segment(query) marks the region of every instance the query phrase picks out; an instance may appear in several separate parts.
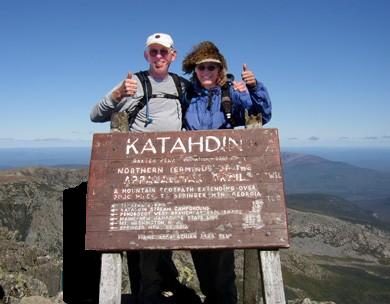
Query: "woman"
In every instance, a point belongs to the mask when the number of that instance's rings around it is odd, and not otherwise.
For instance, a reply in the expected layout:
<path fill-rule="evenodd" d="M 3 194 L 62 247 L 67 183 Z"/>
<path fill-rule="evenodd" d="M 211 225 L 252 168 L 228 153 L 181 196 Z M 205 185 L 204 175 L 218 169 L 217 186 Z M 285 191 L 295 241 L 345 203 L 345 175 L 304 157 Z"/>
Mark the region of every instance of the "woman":
<path fill-rule="evenodd" d="M 183 61 L 182 68 L 186 74 L 190 74 L 194 92 L 189 97 L 189 104 L 185 116 L 184 124 L 188 130 L 230 129 L 236 126 L 244 124 L 244 118 L 245 110 L 252 114 L 261 113 L 263 125 L 271 119 L 271 104 L 266 89 L 244 65 L 242 75 L 243 81 L 234 83 L 229 87 L 227 77 L 227 64 L 224 57 L 212 42 L 204 41 L 195 46 L 192 52 L 187 55 Z M 235 284 L 234 259 L 234 251 L 230 249 L 222 250 L 191 250 L 192 256 L 199 280 L 201 291 L 206 296 L 205 303 L 222 304 L 237 304 L 237 292 Z M 227 105 L 225 101 L 227 94 L 231 98 Z"/>
<path fill-rule="evenodd" d="M 225 59 L 218 49 L 212 42 L 204 41 L 195 46 L 192 52 L 187 55 L 184 60 L 182 66 L 183 71 L 187 74 L 192 74 L 191 79 L 194 91 L 191 95 L 188 108 L 185 117 L 185 126 L 189 130 L 229 129 L 238 126 L 243 126 L 245 123 L 244 119 L 245 109 L 251 114 L 261 113 L 263 125 L 271 119 L 271 103 L 266 89 L 261 82 L 257 81 L 252 71 L 247 70 L 246 64 L 244 65 L 242 75 L 243 81 L 239 82 L 234 81 L 230 87 L 227 77 L 227 64 Z M 230 114 L 222 102 L 222 94 L 227 90 L 232 103 Z"/>

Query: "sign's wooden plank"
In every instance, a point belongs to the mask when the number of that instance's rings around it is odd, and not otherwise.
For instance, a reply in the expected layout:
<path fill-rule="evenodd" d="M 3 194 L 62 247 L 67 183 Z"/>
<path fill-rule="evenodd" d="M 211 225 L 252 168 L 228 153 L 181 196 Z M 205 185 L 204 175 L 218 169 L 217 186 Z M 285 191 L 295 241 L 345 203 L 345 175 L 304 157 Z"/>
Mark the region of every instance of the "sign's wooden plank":
<path fill-rule="evenodd" d="M 251 235 L 237 233 L 235 236 L 222 232 L 201 232 L 198 236 L 196 232 L 189 231 L 185 232 L 170 232 L 166 233 L 162 231 L 157 232 L 153 231 L 145 234 L 139 233 L 136 238 L 129 237 L 129 233 L 121 231 L 115 232 L 89 232 L 86 236 L 86 241 L 89 245 L 88 249 L 102 251 L 117 251 L 137 249 L 196 249 L 235 248 L 258 248 L 258 243 L 262 244 L 263 248 L 287 248 L 284 230 L 268 229 Z"/>
<path fill-rule="evenodd" d="M 137 203 L 111 205 L 110 216 L 105 215 L 88 217 L 87 226 L 89 231 L 128 231 L 156 229 L 157 230 L 180 230 L 206 226 L 218 226 L 228 221 L 233 230 L 246 231 L 252 229 L 260 229 L 266 226 L 271 226 L 276 229 L 281 229 L 285 228 L 286 216 L 280 212 L 263 212 L 261 208 L 261 202 L 252 204 L 250 209 L 244 209 L 241 203 L 239 207 L 231 207 L 227 206 L 222 209 L 214 208 L 210 205 L 189 205 L 174 206 L 160 202 L 151 204 Z M 109 217 L 109 222 L 106 221 Z"/>
<path fill-rule="evenodd" d="M 272 164 L 272 160 L 265 162 L 261 172 L 262 161 L 256 157 L 253 165 L 248 162 L 244 165 L 211 165 L 196 167 L 190 167 L 177 163 L 173 165 L 153 167 L 138 166 L 134 167 L 121 163 L 104 162 L 100 161 L 93 163 L 92 169 L 101 173 L 93 175 L 96 186 L 88 198 L 96 203 L 112 199 L 116 201 L 133 200 L 148 200 L 152 201 L 158 199 L 191 199 L 204 198 L 213 199 L 230 198 L 235 200 L 241 197 L 256 196 L 256 189 L 262 192 L 262 200 L 272 200 L 274 204 L 282 201 L 278 195 L 282 190 L 283 186 L 277 164 Z M 183 170 L 194 171 L 198 169 L 205 171 L 196 173 L 196 176 L 183 176 Z M 229 186 L 208 186 L 214 184 L 223 183 L 228 181 Z M 191 186 L 180 187 L 180 183 L 186 184 L 186 179 Z M 104 171 L 103 165 L 111 169 Z M 109 193 L 115 192 L 110 199 Z M 242 168 L 237 170 L 236 166 Z M 246 170 L 249 172 L 241 172 Z"/>
<path fill-rule="evenodd" d="M 277 129 L 255 129 L 251 130 L 234 130 L 182 132 L 94 134 L 88 194 L 86 241 L 86 249 L 101 250 L 110 250 L 194 248 L 261 248 L 288 247 L 287 219 Z"/>
<path fill-rule="evenodd" d="M 100 134 L 94 134 L 92 159 L 99 160 L 108 160 L 131 159 L 139 157 L 146 161 L 146 159 L 177 158 L 182 157 L 189 160 L 193 157 L 202 157 L 234 155 L 236 156 L 273 155 L 277 155 L 279 150 L 278 134 L 277 129 L 261 129 L 260 134 L 257 128 L 250 130 L 224 130 L 202 131 L 172 132 L 138 133 L 139 132 Z"/>
<path fill-rule="evenodd" d="M 175 202 L 175 207 L 172 207 L 172 204 L 169 204 L 170 211 L 175 211 L 183 206 L 192 206 L 196 207 L 203 206 L 210 206 L 209 210 L 221 209 L 225 209 L 229 206 L 234 209 L 241 209 L 243 214 L 250 211 L 252 207 L 251 200 L 243 199 L 235 200 L 233 205 L 228 205 L 232 201 L 232 197 L 219 195 L 218 200 L 214 198 L 204 198 L 182 199 L 178 202 Z M 284 206 L 279 202 L 273 202 L 266 198 L 261 198 L 264 203 L 261 212 L 265 215 L 263 221 L 266 221 L 270 213 L 275 213 L 279 214 L 283 217 Z M 133 202 L 142 199 L 145 204 L 145 207 L 158 208 L 157 204 L 161 204 L 162 199 L 158 201 L 151 196 L 151 199 L 146 199 L 146 195 L 150 193 L 140 194 L 142 197 L 133 196 L 133 200 L 121 200 L 115 203 L 117 207 L 130 207 L 125 205 Z M 92 206 L 89 210 L 88 217 L 103 216 L 107 216 L 113 207 L 113 204 L 110 205 L 103 202 L 93 202 Z M 239 192 L 239 195 L 244 195 L 248 192 Z M 177 198 L 173 199 L 169 198 L 169 200 L 178 200 Z M 214 203 L 209 200 L 217 201 Z M 225 203 L 227 205 L 220 206 Z M 139 212 L 137 210 L 133 210 L 135 212 Z M 185 216 L 188 214 L 180 214 Z M 198 215 L 201 212 L 197 211 Z M 169 207 L 165 206 L 163 207 L 167 208 Z M 191 212 L 195 214 L 195 211 Z M 205 213 L 205 210 L 201 213 Z M 150 211 L 154 211 L 147 209 Z"/>

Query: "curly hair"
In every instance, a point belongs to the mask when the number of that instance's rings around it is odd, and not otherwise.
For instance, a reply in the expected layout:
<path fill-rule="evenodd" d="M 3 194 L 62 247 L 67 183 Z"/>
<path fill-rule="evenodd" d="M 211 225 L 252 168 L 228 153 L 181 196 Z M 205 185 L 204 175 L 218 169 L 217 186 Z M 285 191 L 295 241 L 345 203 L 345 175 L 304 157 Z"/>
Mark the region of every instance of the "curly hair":
<path fill-rule="evenodd" d="M 219 71 L 218 84 L 223 85 L 226 81 L 227 63 L 224 57 L 220 52 L 218 48 L 212 42 L 208 41 L 203 41 L 193 47 L 192 51 L 186 55 L 183 61 L 182 66 L 182 70 L 187 74 L 192 74 L 192 79 L 198 81 L 195 73 L 194 73 L 196 65 L 201 61 L 207 59 L 212 59 L 216 60 L 220 62 L 221 68 Z"/>

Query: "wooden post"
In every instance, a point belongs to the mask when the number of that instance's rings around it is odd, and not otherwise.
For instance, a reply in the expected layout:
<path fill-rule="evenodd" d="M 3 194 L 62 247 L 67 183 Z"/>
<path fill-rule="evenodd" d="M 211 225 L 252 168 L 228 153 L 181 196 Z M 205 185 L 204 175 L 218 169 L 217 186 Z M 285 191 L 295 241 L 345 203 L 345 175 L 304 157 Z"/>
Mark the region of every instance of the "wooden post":
<path fill-rule="evenodd" d="M 279 250 L 274 250 L 272 251 L 259 251 L 260 259 L 260 270 L 262 275 L 262 279 L 263 293 L 264 304 L 284 304 L 286 303 L 284 291 L 280 259 Z"/>
<path fill-rule="evenodd" d="M 279 250 L 267 251 L 252 249 L 244 250 L 244 279 L 243 304 L 256 304 L 260 303 L 260 299 L 258 297 L 258 291 L 260 278 L 259 274 L 261 273 L 261 285 L 263 297 L 263 304 L 285 304 L 285 298 L 281 267 Z"/>
<path fill-rule="evenodd" d="M 111 254 L 102 254 L 101 278 L 100 282 L 99 299 L 99 304 L 121 304 L 121 293 L 122 271 L 122 258 L 120 253 Z"/>
<path fill-rule="evenodd" d="M 244 249 L 244 259 L 243 290 L 243 304 L 254 304 L 259 303 L 258 294 L 259 294 L 258 290 L 260 285 L 259 258 L 257 249 Z"/>
<path fill-rule="evenodd" d="M 279 250 L 269 251 L 262 251 L 255 249 L 246 249 L 244 252 L 244 275 L 243 298 L 243 304 L 255 304 L 259 303 L 258 292 L 260 278 L 259 274 L 261 273 L 262 289 L 264 304 L 274 304 L 285 303 L 284 287 L 283 285 L 281 268 Z M 260 114 L 256 115 L 248 115 L 248 111 L 245 111 L 245 116 L 246 128 L 262 128 L 262 118 Z"/>
<path fill-rule="evenodd" d="M 111 115 L 111 122 L 110 126 L 111 132 L 127 132 L 129 131 L 128 118 L 128 113 L 126 112 L 116 112 Z"/>
<path fill-rule="evenodd" d="M 257 249 L 245 249 L 244 252 L 244 258 L 243 291 L 243 304 L 257 304 L 259 300 L 258 297 L 258 291 L 260 278 L 259 267 L 259 258 Z M 245 112 L 245 128 L 262 128 L 262 119 L 261 115 L 249 115 L 247 109 Z"/>
<path fill-rule="evenodd" d="M 121 295 L 122 273 L 122 257 L 120 253 L 103 253 L 102 256 L 101 277 L 100 282 L 99 300 L 99 304 L 121 304 Z M 128 132 L 128 114 L 125 112 L 119 112 L 117 113 L 113 113 L 111 117 L 111 132 Z"/>

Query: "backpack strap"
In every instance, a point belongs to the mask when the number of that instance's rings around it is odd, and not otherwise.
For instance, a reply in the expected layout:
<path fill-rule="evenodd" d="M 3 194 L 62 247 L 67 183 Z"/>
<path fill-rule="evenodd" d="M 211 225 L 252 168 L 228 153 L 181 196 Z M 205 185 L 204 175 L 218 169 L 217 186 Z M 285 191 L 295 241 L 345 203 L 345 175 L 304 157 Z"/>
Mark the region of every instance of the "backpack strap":
<path fill-rule="evenodd" d="M 230 94 L 231 81 L 227 81 L 221 88 L 221 107 L 224 114 L 228 123 L 234 127 L 235 126 L 235 122 L 232 113 L 233 103 Z"/>
<path fill-rule="evenodd" d="M 149 76 L 149 72 L 147 71 L 140 71 L 134 74 L 139 78 L 139 79 L 142 85 L 144 93 L 144 97 L 143 98 L 147 97 L 148 99 L 149 100 L 152 96 L 152 87 L 150 81 L 148 77 Z"/>
<path fill-rule="evenodd" d="M 186 79 L 173 73 L 170 73 L 173 75 L 171 75 L 175 83 L 176 88 L 179 96 L 179 100 L 181 105 L 182 111 L 183 116 L 184 114 L 188 108 L 191 99 L 195 94 L 192 83 Z"/>
<path fill-rule="evenodd" d="M 134 74 L 139 78 L 143 89 L 144 95 L 140 101 L 138 103 L 133 109 L 132 111 L 128 111 L 129 129 L 133 124 L 139 111 L 144 108 L 148 101 L 152 96 L 152 89 L 150 81 L 149 82 L 148 75 L 149 75 L 148 71 L 140 71 Z M 149 119 L 146 121 L 146 125 L 151 122 Z M 148 108 L 147 110 L 147 118 L 148 116 Z"/>
<path fill-rule="evenodd" d="M 183 89 L 182 84 L 181 77 L 174 73 L 172 73 L 170 72 L 169 74 L 172 78 L 174 82 L 176 89 L 178 93 L 178 99 L 181 100 L 183 99 Z"/>

